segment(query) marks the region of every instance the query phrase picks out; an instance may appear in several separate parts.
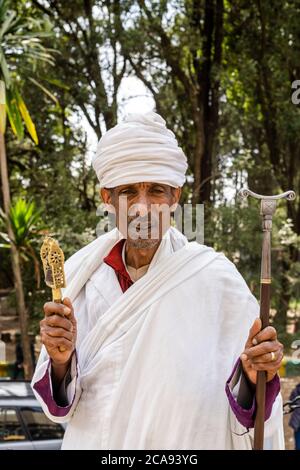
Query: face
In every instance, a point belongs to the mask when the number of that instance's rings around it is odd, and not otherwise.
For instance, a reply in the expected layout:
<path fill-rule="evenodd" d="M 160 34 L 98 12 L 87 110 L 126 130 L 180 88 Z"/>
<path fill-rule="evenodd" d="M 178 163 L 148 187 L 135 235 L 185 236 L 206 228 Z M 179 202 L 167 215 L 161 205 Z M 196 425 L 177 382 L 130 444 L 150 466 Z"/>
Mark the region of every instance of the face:
<path fill-rule="evenodd" d="M 159 242 L 170 225 L 170 220 L 171 212 L 175 210 L 181 194 L 181 188 L 176 188 L 163 184 L 149 182 L 123 185 L 108 189 L 102 188 L 100 192 L 102 198 L 104 202 L 112 207 L 116 215 L 116 220 L 117 226 L 120 231 L 127 240 L 128 244 L 136 248 L 152 248 Z"/>

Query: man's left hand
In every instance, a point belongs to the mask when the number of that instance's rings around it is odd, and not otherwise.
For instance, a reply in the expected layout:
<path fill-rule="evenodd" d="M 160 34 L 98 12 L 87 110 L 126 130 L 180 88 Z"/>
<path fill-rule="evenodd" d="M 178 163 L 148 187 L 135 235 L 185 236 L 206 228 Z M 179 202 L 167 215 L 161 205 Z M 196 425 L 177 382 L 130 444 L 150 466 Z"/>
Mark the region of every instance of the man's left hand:
<path fill-rule="evenodd" d="M 243 369 L 250 382 L 256 385 L 257 377 L 257 371 L 263 370 L 267 372 L 267 381 L 272 380 L 279 370 L 283 356 L 283 346 L 277 339 L 277 333 L 275 328 L 271 326 L 261 329 L 262 327 L 261 321 L 258 317 L 254 322 L 249 332 L 249 335 L 243 353 L 241 354 L 241 358 Z"/>

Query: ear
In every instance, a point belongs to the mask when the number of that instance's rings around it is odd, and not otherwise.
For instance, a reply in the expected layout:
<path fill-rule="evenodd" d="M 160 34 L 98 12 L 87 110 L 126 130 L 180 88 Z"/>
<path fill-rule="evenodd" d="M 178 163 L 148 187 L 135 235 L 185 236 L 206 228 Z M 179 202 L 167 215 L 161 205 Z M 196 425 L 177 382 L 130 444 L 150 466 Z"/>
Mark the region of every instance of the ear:
<path fill-rule="evenodd" d="M 173 186 L 172 191 L 172 198 L 173 202 L 171 206 L 170 207 L 171 212 L 175 212 L 177 208 L 179 200 L 180 200 L 181 192 L 181 187 L 178 187 L 174 188 Z"/>
<path fill-rule="evenodd" d="M 100 196 L 102 200 L 105 204 L 111 204 L 111 193 L 109 189 L 105 188 L 101 188 L 100 191 Z"/>
<path fill-rule="evenodd" d="M 182 188 L 180 187 L 175 187 L 177 188 L 172 188 L 173 202 L 174 205 L 175 203 L 176 207 L 179 201 L 181 196 Z"/>
<path fill-rule="evenodd" d="M 112 203 L 112 197 L 111 190 L 110 190 L 106 188 L 101 188 L 100 191 L 100 195 L 104 204 L 104 210 L 110 213 L 115 214 L 115 208 Z"/>

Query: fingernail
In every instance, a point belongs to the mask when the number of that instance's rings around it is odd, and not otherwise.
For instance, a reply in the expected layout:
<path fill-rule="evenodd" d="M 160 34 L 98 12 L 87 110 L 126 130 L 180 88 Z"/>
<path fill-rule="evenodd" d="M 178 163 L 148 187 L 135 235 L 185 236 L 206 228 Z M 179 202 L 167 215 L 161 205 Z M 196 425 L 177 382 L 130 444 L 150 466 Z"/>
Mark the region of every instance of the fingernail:
<path fill-rule="evenodd" d="M 245 361 L 246 359 L 247 361 L 248 357 L 244 352 L 241 356 L 241 359 Z"/>
<path fill-rule="evenodd" d="M 253 345 L 257 345 L 258 343 L 257 339 L 255 338 L 253 338 L 252 343 Z"/>
<path fill-rule="evenodd" d="M 64 307 L 64 314 L 69 315 L 71 313 L 71 309 L 68 307 Z"/>

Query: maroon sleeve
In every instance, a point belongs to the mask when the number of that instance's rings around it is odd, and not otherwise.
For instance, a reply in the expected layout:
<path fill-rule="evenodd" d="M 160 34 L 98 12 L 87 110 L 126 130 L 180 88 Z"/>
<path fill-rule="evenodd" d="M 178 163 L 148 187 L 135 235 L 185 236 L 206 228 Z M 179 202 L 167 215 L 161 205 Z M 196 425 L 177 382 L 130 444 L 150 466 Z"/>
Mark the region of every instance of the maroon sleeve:
<path fill-rule="evenodd" d="M 239 404 L 236 397 L 234 396 L 232 391 L 234 387 L 232 383 L 232 379 L 236 376 L 244 374 L 241 364 L 241 360 L 238 359 L 230 376 L 226 383 L 226 388 L 225 388 L 229 403 L 232 410 L 240 424 L 241 424 L 247 428 L 254 428 L 254 420 L 256 412 L 256 406 L 255 391 L 248 388 L 249 392 L 247 393 L 251 394 L 250 400 L 251 404 L 250 408 L 245 408 Z M 267 382 L 266 387 L 265 421 L 270 417 L 272 410 L 273 404 L 280 390 L 280 380 L 277 374 L 271 381 Z"/>
<path fill-rule="evenodd" d="M 43 377 L 38 381 L 34 384 L 33 388 L 39 395 L 42 399 L 46 405 L 48 409 L 50 414 L 57 417 L 62 417 L 66 416 L 69 412 L 72 406 L 75 396 L 75 392 L 71 403 L 64 406 L 58 405 L 53 396 L 53 392 L 51 380 L 51 360 L 49 359 L 47 368 L 45 373 Z M 61 388 L 65 389 L 62 392 L 66 395 L 65 391 L 67 384 L 64 379 Z M 77 366 L 77 360 L 76 355 L 74 355 L 75 359 Z M 64 401 L 68 402 L 67 401 L 66 397 Z"/>

